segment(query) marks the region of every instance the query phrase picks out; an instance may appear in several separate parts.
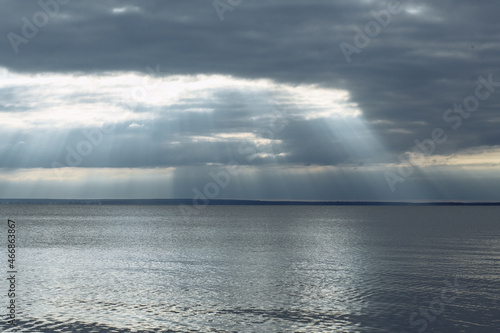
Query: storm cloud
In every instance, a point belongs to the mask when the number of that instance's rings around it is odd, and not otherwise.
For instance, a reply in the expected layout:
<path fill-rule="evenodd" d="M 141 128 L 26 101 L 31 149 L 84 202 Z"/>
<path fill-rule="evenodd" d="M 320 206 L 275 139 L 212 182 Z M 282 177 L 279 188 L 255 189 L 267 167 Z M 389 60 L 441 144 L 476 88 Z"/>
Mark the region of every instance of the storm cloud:
<path fill-rule="evenodd" d="M 225 2 L 230 10 L 221 10 L 216 1 L 38 1 L 2 1 L 0 63 L 0 165 L 4 186 L 0 196 L 61 197 L 70 188 L 76 197 L 116 197 L 123 194 L 123 181 L 136 184 L 126 197 L 188 197 L 211 181 L 210 171 L 220 171 L 235 163 L 245 171 L 231 177 L 231 185 L 221 190 L 219 197 L 342 200 L 408 200 L 500 200 L 490 187 L 498 186 L 500 103 L 500 24 L 496 14 L 500 8 L 496 1 L 358 1 L 288 0 Z M 99 189 L 90 194 L 89 173 L 115 186 L 117 191 Z M 164 171 L 167 193 L 156 189 L 150 170 Z M 101 177 L 104 170 L 120 173 L 127 169 L 134 170 L 129 177 Z M 65 168 L 63 175 L 52 179 L 47 173 Z M 22 183 L 20 192 L 11 192 L 14 185 Z M 81 176 L 78 181 L 68 176 L 74 172 Z M 44 190 L 32 191 L 38 181 Z M 410 163 L 411 172 L 402 171 Z"/>

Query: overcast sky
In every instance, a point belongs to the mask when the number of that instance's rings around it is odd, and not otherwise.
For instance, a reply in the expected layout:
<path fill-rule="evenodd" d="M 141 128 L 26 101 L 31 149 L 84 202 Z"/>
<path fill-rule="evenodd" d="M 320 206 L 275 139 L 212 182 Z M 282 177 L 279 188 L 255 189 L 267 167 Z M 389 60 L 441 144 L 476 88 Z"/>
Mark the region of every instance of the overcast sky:
<path fill-rule="evenodd" d="M 359 0 L 227 0 L 97 1 L 57 0 L 25 1 L 1 0 L 0 27 L 0 198 L 203 198 L 338 200 L 500 200 L 500 19 L 500 1 L 422 0 L 391 1 Z"/>

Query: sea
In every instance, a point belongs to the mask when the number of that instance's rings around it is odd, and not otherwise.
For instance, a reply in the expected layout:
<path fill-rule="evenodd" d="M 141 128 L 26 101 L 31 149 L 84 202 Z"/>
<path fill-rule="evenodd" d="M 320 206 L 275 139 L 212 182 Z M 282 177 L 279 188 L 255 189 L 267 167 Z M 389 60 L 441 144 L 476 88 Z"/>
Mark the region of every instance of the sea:
<path fill-rule="evenodd" d="M 183 206 L 43 205 L 0 205 L 0 302 L 2 318 L 1 332 L 368 332 L 422 333 L 427 332 L 500 332 L 500 207 L 452 206 L 203 206 L 187 210 Z M 8 247 L 9 234 L 15 234 L 15 246 Z M 9 262 L 9 250 L 13 247 L 14 261 Z M 8 218 L 16 223 L 9 229 Z M 12 299 L 15 307 L 12 320 Z"/>

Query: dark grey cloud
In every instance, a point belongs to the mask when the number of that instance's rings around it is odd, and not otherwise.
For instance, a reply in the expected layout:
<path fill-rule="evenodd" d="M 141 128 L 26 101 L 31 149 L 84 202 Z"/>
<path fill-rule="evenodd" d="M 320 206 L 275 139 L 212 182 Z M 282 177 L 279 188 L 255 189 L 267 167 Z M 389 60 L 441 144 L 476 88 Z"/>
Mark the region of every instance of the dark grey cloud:
<path fill-rule="evenodd" d="M 473 149 L 481 150 L 500 146 L 499 122 L 500 86 L 494 86 L 494 90 L 468 118 L 461 117 L 458 129 L 451 128 L 457 122 L 444 119 L 445 112 L 475 93 L 480 77 L 500 82 L 500 22 L 497 16 L 500 4 L 495 0 L 469 1 L 401 0 L 403 12 L 391 15 L 390 24 L 380 29 L 365 47 L 358 47 L 359 53 L 351 53 L 349 63 L 339 46 L 342 42 L 355 46 L 356 27 L 363 29 L 366 24 L 375 20 L 372 12 L 382 13 L 391 1 L 300 1 L 296 0 L 244 1 L 220 21 L 211 1 L 192 0 L 146 1 L 22 1 L 3 0 L 0 16 L 0 66 L 12 71 L 34 75 L 38 73 L 73 73 L 76 77 L 94 73 L 139 72 L 147 75 L 146 66 L 161 65 L 158 76 L 174 74 L 182 75 L 217 74 L 248 79 L 266 79 L 289 85 L 314 84 L 322 87 L 346 90 L 362 112 L 362 118 L 366 126 L 339 119 L 307 118 L 307 111 L 283 100 L 261 101 L 263 97 L 228 89 L 215 92 L 210 99 L 190 97 L 159 109 L 140 104 L 125 107 L 136 114 L 156 113 L 154 120 L 146 118 L 132 127 L 133 121 L 118 121 L 115 130 L 77 164 L 81 167 L 146 168 L 151 167 L 221 165 L 233 161 L 243 165 L 305 165 L 338 166 L 395 163 L 398 155 L 413 148 L 416 140 L 427 140 L 435 127 L 444 129 L 449 139 L 437 148 L 436 154 L 452 155 Z M 81 130 L 92 127 L 67 128 L 19 130 L 4 130 L 0 135 L 0 168 L 51 168 L 54 161 L 67 165 L 68 147 L 74 150 L 85 137 Z M 269 114 L 279 108 L 288 124 L 274 133 L 272 143 L 265 149 L 236 134 L 257 133 L 269 124 Z M 0 87 L 0 113 L 36 111 L 36 104 L 18 101 L 24 93 L 23 86 Z M 43 19 L 41 2 L 47 4 L 54 14 L 29 37 L 22 33 L 26 20 Z M 72 96 L 73 103 L 99 103 L 100 98 L 82 91 Z M 17 54 L 11 45 L 12 33 L 27 39 L 17 45 Z M 209 109 L 211 112 L 197 112 L 193 109 Z"/>
<path fill-rule="evenodd" d="M 0 65 L 16 71 L 33 72 L 55 71 L 66 72 L 88 72 L 132 70 L 144 72 L 147 65 L 160 63 L 164 71 L 180 74 L 218 73 L 248 78 L 266 78 L 293 84 L 313 83 L 329 87 L 348 89 L 369 121 L 390 120 L 395 124 L 378 132 L 386 141 L 389 149 L 400 152 L 410 148 L 414 138 L 423 137 L 436 126 L 444 126 L 442 117 L 445 110 L 472 93 L 477 77 L 492 74 L 495 80 L 500 81 L 498 69 L 500 27 L 496 16 L 499 6 L 496 1 L 401 1 L 403 8 L 422 7 L 422 14 L 413 15 L 405 11 L 392 16 L 389 26 L 383 28 L 359 54 L 352 54 L 352 62 L 348 65 L 339 46 L 341 42 L 354 43 L 354 25 L 361 28 L 374 19 L 371 13 L 386 10 L 388 2 L 342 1 L 245 1 L 231 12 L 226 12 L 224 21 L 220 22 L 211 1 L 107 1 L 93 2 L 71 1 L 67 4 L 59 4 L 59 9 L 28 43 L 19 45 L 19 53 L 15 55 L 7 37 L 3 38 L 3 46 L 0 50 Z M 22 16 L 33 22 L 33 15 L 42 10 L 37 1 L 4 1 L 0 24 L 0 35 L 6 36 L 10 32 L 22 35 Z M 498 92 L 482 104 L 480 116 L 469 120 L 477 125 L 460 128 L 461 137 L 475 136 L 475 144 L 500 145 L 496 137 L 481 129 L 492 127 L 488 120 L 497 117 L 500 96 Z M 470 143 L 457 139 L 456 148 L 470 148 Z M 411 133 L 395 135 L 394 129 L 402 128 Z M 130 8 L 120 14 L 112 13 L 117 8 Z M 427 126 L 414 125 L 415 122 L 425 122 Z"/>

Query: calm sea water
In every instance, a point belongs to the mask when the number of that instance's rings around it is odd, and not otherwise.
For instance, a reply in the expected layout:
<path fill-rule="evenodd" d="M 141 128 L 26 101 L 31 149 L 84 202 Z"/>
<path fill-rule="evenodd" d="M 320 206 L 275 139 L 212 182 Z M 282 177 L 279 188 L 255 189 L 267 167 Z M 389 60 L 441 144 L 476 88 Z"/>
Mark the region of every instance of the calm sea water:
<path fill-rule="evenodd" d="M 5 312 L 7 304 L 7 248 L 6 241 L 7 217 L 17 222 L 17 262 L 16 299 L 18 332 L 369 332 L 500 332 L 500 207 L 373 207 L 221 206 L 205 207 L 198 215 L 187 218 L 177 206 L 0 206 L 2 220 L 0 257 L 5 264 L 1 265 L 1 305 Z M 14 331 L 3 323 L 3 332 Z"/>

